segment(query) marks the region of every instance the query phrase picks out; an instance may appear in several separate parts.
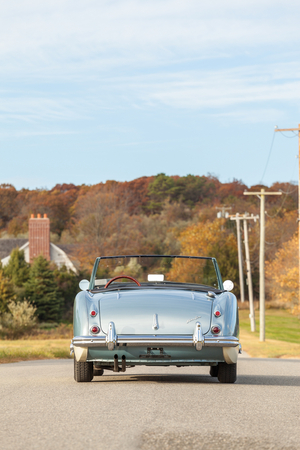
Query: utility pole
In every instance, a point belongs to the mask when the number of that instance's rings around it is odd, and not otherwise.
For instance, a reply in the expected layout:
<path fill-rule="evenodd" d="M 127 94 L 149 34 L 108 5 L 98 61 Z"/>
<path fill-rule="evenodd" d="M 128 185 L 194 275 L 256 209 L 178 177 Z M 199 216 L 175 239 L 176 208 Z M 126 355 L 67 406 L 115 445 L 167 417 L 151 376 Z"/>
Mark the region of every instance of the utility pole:
<path fill-rule="evenodd" d="M 299 269 L 299 277 L 298 281 L 299 285 L 298 297 L 299 301 L 299 306 L 300 304 L 300 125 L 299 123 L 298 128 L 294 128 L 280 129 L 276 127 L 275 128 L 275 132 L 292 131 L 297 131 L 298 133 L 298 161 L 299 167 L 298 186 L 298 249 Z"/>
<path fill-rule="evenodd" d="M 241 302 L 243 303 L 245 299 L 244 290 L 243 270 L 242 249 L 241 243 L 240 226 L 241 216 L 240 218 L 239 213 L 238 213 L 234 216 L 230 216 L 230 220 L 232 220 L 236 221 L 237 231 L 237 238 L 238 254 L 239 274 L 240 288 L 240 292 Z"/>
<path fill-rule="evenodd" d="M 244 240 L 246 260 L 247 276 L 248 287 L 249 303 L 250 314 L 249 314 L 251 330 L 254 333 L 256 329 L 255 318 L 255 312 L 253 294 L 253 289 L 251 269 L 250 256 L 248 237 L 248 231 L 247 220 L 253 220 L 256 222 L 257 219 L 259 219 L 259 216 L 254 216 L 252 213 L 250 217 L 248 213 L 243 214 L 244 236 Z"/>
<path fill-rule="evenodd" d="M 265 266 L 265 204 L 265 195 L 282 195 L 282 192 L 266 192 L 264 188 L 259 192 L 244 192 L 244 195 L 256 195 L 260 200 L 260 247 L 259 264 L 259 268 L 260 276 L 259 274 L 260 286 L 259 298 L 260 312 L 260 341 L 265 341 Z"/>

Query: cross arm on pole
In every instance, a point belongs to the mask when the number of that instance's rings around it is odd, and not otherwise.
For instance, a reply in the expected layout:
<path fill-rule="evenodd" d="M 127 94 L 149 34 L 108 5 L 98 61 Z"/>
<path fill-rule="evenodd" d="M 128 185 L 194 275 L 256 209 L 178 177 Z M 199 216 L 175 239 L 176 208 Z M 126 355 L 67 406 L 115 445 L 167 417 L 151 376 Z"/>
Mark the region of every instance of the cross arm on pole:
<path fill-rule="evenodd" d="M 300 131 L 300 127 L 296 128 L 292 128 L 282 129 L 275 128 L 275 132 L 291 131 Z"/>
<path fill-rule="evenodd" d="M 242 193 L 245 195 L 257 195 L 255 196 L 262 195 L 282 195 L 282 192 L 260 192 L 262 191 L 256 192 L 250 192 L 246 191 Z"/>
<path fill-rule="evenodd" d="M 254 216 L 253 214 L 250 215 L 246 213 L 247 214 L 239 215 L 231 215 L 229 216 L 230 220 L 255 220 L 259 219 L 259 215 Z"/>

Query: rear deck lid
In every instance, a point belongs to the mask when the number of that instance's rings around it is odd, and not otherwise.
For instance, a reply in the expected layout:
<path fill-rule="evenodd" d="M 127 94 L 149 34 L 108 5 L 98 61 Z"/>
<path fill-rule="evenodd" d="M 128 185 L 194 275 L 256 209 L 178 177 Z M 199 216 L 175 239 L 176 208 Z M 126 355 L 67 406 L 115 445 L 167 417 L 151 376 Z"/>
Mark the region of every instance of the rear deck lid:
<path fill-rule="evenodd" d="M 207 333 L 210 328 L 212 308 L 212 300 L 207 297 L 206 293 L 177 290 L 144 289 L 142 290 L 128 290 L 113 291 L 100 294 L 99 305 L 102 330 L 107 333 L 109 322 L 114 322 L 117 335 L 154 335 L 174 334 L 178 335 L 193 334 L 196 322 L 200 322 L 202 327 L 203 334 Z"/>

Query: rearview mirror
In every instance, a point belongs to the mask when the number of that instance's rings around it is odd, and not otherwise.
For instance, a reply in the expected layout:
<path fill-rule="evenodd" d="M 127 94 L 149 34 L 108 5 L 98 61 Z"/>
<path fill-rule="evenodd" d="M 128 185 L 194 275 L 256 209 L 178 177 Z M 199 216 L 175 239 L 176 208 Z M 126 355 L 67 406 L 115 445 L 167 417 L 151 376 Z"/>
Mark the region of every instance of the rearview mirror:
<path fill-rule="evenodd" d="M 80 281 L 79 286 L 82 291 L 84 291 L 88 289 L 89 288 L 89 284 L 90 284 L 88 280 L 84 279 Z"/>
<path fill-rule="evenodd" d="M 232 291 L 234 287 L 234 283 L 230 280 L 227 280 L 223 282 L 223 284 L 224 290 L 228 291 Z"/>

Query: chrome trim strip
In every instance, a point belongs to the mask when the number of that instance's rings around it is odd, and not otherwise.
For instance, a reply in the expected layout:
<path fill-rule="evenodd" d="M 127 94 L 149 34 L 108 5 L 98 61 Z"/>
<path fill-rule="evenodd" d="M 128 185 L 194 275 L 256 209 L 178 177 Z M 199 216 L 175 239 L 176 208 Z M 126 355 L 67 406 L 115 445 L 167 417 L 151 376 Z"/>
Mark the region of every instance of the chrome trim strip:
<path fill-rule="evenodd" d="M 113 322 L 111 322 L 112 326 L 107 336 L 78 336 L 73 338 L 72 341 L 73 346 L 84 347 L 108 347 L 109 350 L 113 350 L 116 345 L 122 346 L 123 345 L 136 347 L 139 346 L 159 346 L 157 345 L 166 346 L 185 346 L 187 347 L 196 345 L 202 342 L 202 347 L 235 347 L 239 345 L 239 338 L 232 336 L 202 336 L 203 340 L 201 340 L 200 332 L 197 331 L 196 336 L 195 335 L 124 335 L 116 336 Z"/>

